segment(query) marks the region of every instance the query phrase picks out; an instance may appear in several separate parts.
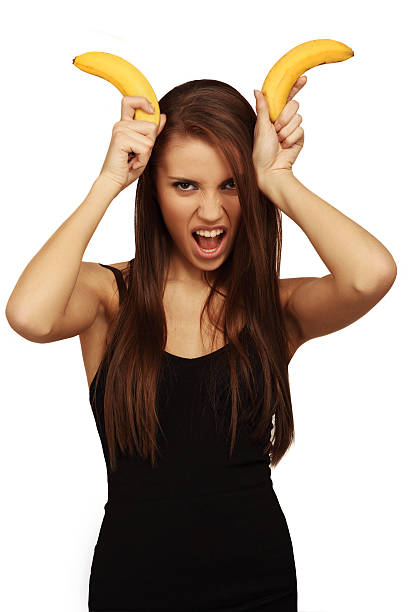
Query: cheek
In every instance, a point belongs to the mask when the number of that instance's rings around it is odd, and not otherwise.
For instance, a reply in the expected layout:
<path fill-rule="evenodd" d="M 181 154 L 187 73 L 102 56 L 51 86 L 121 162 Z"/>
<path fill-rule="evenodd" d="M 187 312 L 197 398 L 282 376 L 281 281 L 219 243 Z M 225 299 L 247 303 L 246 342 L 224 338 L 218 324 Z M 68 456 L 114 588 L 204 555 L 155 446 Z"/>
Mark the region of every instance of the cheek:
<path fill-rule="evenodd" d="M 234 202 L 234 212 L 238 215 L 242 214 L 241 213 L 241 206 L 240 201 L 238 197 L 239 196 L 237 196 Z"/>
<path fill-rule="evenodd" d="M 173 237 L 178 236 L 185 235 L 189 222 L 188 211 L 186 206 L 183 207 L 179 201 L 178 203 L 168 198 L 162 202 L 160 207 L 162 212 L 162 215 L 169 232 Z"/>

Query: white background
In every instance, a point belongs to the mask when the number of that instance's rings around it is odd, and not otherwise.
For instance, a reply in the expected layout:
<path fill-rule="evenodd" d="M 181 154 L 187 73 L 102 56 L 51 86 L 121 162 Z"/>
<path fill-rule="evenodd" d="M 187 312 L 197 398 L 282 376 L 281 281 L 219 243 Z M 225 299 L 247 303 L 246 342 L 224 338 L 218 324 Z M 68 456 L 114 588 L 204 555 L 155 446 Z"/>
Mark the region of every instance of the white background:
<path fill-rule="evenodd" d="M 49 344 L 31 343 L 15 333 L 3 314 L 9 296 L 26 265 L 61 224 L 85 198 L 104 161 L 114 123 L 120 119 L 121 94 L 112 84 L 78 70 L 71 62 L 76 55 L 96 50 L 118 54 L 144 72 L 159 98 L 176 85 L 192 79 L 213 78 L 230 83 L 255 106 L 253 87 L 260 89 L 271 66 L 291 48 L 310 39 L 331 38 L 351 46 L 356 54 L 350 60 L 316 67 L 307 72 L 308 82 L 298 96 L 306 143 L 292 171 L 303 184 L 368 230 L 390 250 L 399 268 L 393 288 L 366 316 L 339 332 L 310 341 L 297 350 L 289 369 L 297 440 L 271 476 L 289 526 L 296 560 L 300 612 L 407 612 L 407 504 L 406 295 L 406 180 L 407 146 L 406 39 L 401 3 L 374 4 L 345 1 L 337 5 L 315 1 L 267 2 L 88 2 L 72 0 L 66 3 L 18 2 L 3 9 L 0 41 L 2 62 L 1 131 L 2 208 L 1 241 L 2 270 L 1 303 L 2 389 L 0 441 L 2 475 L 0 609 L 9 611 L 86 612 L 90 565 L 107 497 L 105 463 L 88 399 L 88 390 L 78 337 Z M 113 200 L 84 253 L 84 260 L 107 263 L 129 260 L 134 254 L 133 212 L 136 183 Z M 329 272 L 301 228 L 285 215 L 281 277 L 322 276 Z"/>

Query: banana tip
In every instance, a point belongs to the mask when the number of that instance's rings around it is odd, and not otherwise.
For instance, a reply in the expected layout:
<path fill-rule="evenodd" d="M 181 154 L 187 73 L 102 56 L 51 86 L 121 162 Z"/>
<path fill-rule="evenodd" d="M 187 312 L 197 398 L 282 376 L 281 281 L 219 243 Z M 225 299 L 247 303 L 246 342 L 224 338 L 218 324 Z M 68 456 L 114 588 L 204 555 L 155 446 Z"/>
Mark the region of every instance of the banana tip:
<path fill-rule="evenodd" d="M 73 65 L 75 62 L 76 57 L 74 57 L 72 61 Z"/>

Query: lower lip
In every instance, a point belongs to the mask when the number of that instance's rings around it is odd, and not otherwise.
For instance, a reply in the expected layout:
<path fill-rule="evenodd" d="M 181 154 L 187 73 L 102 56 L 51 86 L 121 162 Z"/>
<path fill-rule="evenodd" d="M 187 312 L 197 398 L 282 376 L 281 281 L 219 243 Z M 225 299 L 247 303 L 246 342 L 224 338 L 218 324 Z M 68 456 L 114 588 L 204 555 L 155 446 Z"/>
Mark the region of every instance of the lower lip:
<path fill-rule="evenodd" d="M 204 259 L 213 259 L 217 257 L 223 253 L 225 249 L 226 237 L 226 232 L 224 232 L 222 236 L 223 236 L 221 242 L 213 252 L 207 253 L 201 249 L 193 236 L 192 237 L 195 249 L 196 254 L 200 257 Z"/>

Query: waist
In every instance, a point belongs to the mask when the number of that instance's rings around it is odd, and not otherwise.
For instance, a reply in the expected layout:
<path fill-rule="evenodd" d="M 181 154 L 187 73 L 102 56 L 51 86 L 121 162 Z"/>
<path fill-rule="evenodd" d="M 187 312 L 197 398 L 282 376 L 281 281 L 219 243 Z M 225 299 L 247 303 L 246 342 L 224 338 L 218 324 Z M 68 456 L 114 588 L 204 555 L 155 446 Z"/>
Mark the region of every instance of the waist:
<path fill-rule="evenodd" d="M 234 566 L 240 558 L 246 565 L 259 562 L 263 565 L 271 560 L 282 545 L 284 553 L 290 552 L 290 539 L 285 518 L 271 482 L 262 485 L 223 493 L 202 495 L 185 499 L 170 499 L 160 502 L 145 502 L 137 504 L 127 504 L 107 503 L 96 547 L 99 559 L 105 563 L 111 562 L 118 569 L 119 559 L 123 560 L 121 571 L 126 567 L 131 570 L 151 574 L 159 561 L 166 564 L 168 573 L 184 564 L 190 570 L 217 565 Z"/>
<path fill-rule="evenodd" d="M 209 465 L 200 466 L 196 464 L 184 465 L 177 465 L 173 463 L 164 464 L 158 467 L 152 468 L 144 464 L 134 464 L 129 459 L 119 464 L 117 471 L 108 473 L 108 499 L 107 506 L 120 505 L 127 505 L 174 500 L 185 500 L 206 496 L 237 494 L 246 494 L 254 489 L 273 487 L 268 459 L 239 464 Z"/>

